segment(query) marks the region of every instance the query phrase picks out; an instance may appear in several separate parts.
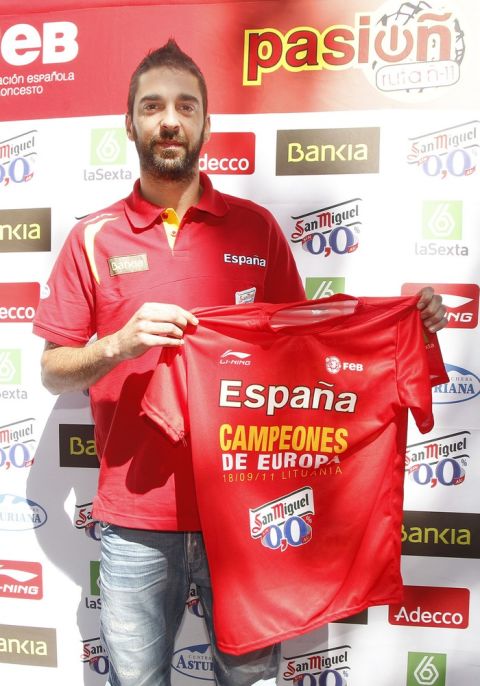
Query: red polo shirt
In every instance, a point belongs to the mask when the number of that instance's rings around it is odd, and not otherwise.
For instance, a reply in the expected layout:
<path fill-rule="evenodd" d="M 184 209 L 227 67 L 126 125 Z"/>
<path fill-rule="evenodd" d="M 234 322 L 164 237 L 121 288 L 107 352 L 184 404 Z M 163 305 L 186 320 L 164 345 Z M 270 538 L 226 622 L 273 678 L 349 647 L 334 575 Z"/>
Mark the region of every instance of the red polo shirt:
<path fill-rule="evenodd" d="M 47 340 L 63 346 L 84 346 L 95 334 L 100 338 L 120 330 L 144 302 L 174 303 L 190 311 L 193 307 L 223 305 L 254 301 L 287 302 L 304 298 L 303 287 L 286 240 L 272 215 L 265 209 L 249 201 L 214 191 L 208 176 L 201 174 L 203 193 L 199 203 L 188 210 L 180 225 L 174 248 L 169 247 L 163 224 L 166 209 L 147 202 L 140 194 L 138 181 L 130 196 L 78 223 L 69 235 L 53 269 L 49 282 L 50 295 L 40 302 L 34 322 L 34 332 Z M 161 530 L 194 530 L 200 528 L 189 445 L 174 445 L 140 415 L 140 403 L 158 360 L 160 349 L 153 349 L 138 358 L 124 361 L 90 388 L 90 395 L 100 467 L 98 494 L 94 502 L 94 515 L 97 519 L 128 527 Z"/>

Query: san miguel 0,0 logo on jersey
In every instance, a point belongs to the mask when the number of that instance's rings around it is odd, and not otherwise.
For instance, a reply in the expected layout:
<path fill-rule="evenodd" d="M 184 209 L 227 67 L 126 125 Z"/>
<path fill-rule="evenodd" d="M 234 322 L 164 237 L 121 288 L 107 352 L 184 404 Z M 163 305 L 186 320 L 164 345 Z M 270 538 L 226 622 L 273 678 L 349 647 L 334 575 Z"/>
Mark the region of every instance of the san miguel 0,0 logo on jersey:
<path fill-rule="evenodd" d="M 309 487 L 305 487 L 249 511 L 250 515 L 250 532 L 253 539 L 261 538 L 262 544 L 273 551 L 279 549 L 283 552 L 290 545 L 295 547 L 308 543 L 312 538 L 311 516 L 314 512 L 313 490 Z"/>

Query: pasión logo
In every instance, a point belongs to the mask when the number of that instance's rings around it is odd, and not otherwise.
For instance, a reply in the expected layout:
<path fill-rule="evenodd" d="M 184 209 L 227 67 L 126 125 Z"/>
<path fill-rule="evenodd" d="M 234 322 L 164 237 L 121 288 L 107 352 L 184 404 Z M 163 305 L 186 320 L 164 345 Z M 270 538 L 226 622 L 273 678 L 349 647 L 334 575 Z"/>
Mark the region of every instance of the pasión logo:
<path fill-rule="evenodd" d="M 348 678 L 351 670 L 348 665 L 350 645 L 342 645 L 327 649 L 284 658 L 284 670 L 282 674 L 283 679 L 296 683 L 307 684 L 314 686 L 348 686 Z"/>
<path fill-rule="evenodd" d="M 416 166 L 421 169 L 426 176 L 433 178 L 443 179 L 448 176 L 460 178 L 469 176 L 476 172 L 478 165 L 478 153 L 480 145 L 480 120 L 472 120 L 467 122 L 420 135 L 409 139 L 407 157 L 407 164 Z"/>
<path fill-rule="evenodd" d="M 436 201 L 425 201 L 423 205 L 422 228 L 422 238 L 430 242 L 415 243 L 415 254 L 422 256 L 448 256 L 456 257 L 469 255 L 468 247 L 457 242 L 462 236 L 463 206 L 462 201 Z M 439 244 L 438 241 L 453 241 L 449 245 Z"/>
<path fill-rule="evenodd" d="M 131 169 L 119 166 L 125 165 L 127 160 L 127 142 L 126 133 L 124 128 L 102 128 L 98 129 L 92 129 L 91 133 L 90 150 L 90 164 L 96 169 L 83 169 L 83 181 L 102 181 L 129 180 L 133 177 Z M 105 166 L 112 167 L 116 165 L 117 169 L 104 169 Z"/>
<path fill-rule="evenodd" d="M 41 527 L 47 522 L 47 512 L 42 506 L 32 500 L 12 494 L 4 493 L 0 495 L 0 530 L 7 531 L 25 531 Z"/>
<path fill-rule="evenodd" d="M 359 216 L 361 198 L 353 198 L 353 199 L 342 202 L 300 215 L 290 217 L 296 223 L 290 234 L 290 241 L 295 244 L 300 243 L 305 251 L 313 255 L 321 255 L 325 256 L 349 254 L 355 252 L 358 247 L 358 235 L 361 229 L 361 223 Z M 325 297 L 333 293 L 326 293 L 315 297 Z"/>
<path fill-rule="evenodd" d="M 261 539 L 262 544 L 269 549 L 284 552 L 288 546 L 298 547 L 306 544 L 312 539 L 312 516 L 315 512 L 313 494 L 311 487 L 305 487 L 269 502 L 265 503 L 259 507 L 249 510 L 250 528 L 250 534 L 253 539 Z"/>
<path fill-rule="evenodd" d="M 443 303 L 447 309 L 446 315 L 448 320 L 448 328 L 476 328 L 478 321 L 480 287 L 476 284 L 461 284 L 451 283 L 447 284 L 443 283 L 429 284 L 407 283 L 402 285 L 402 295 L 413 295 L 419 292 L 424 286 L 431 285 L 434 289 L 436 293 L 442 296 Z"/>
<path fill-rule="evenodd" d="M 223 132 L 219 133 L 212 133 L 208 142 L 203 146 L 201 155 L 199 159 L 199 169 L 210 174 L 225 174 L 244 175 L 253 174 L 255 170 L 255 134 L 251 132 Z"/>
<path fill-rule="evenodd" d="M 43 596 L 42 567 L 40 563 L 34 562 L 7 560 L 0 560 L 0 596 L 4 597 L 21 599 L 40 600 Z"/>
<path fill-rule="evenodd" d="M 0 210 L 0 252 L 48 252 L 51 248 L 51 208 L 38 208 L 36 209 L 20 209 Z"/>
<path fill-rule="evenodd" d="M 362 69 L 378 90 L 387 93 L 412 95 L 455 84 L 460 79 L 460 67 L 465 51 L 464 37 L 457 16 L 443 7 L 436 10 L 437 3 L 416 2 L 389 3 L 387 11 L 357 13 L 352 27 L 343 23 L 326 27 L 296 26 L 284 32 L 276 28 L 248 29 L 244 33 L 243 85 L 248 86 L 261 86 L 264 76 L 281 69 L 294 73 L 305 71 Z"/>
<path fill-rule="evenodd" d="M 98 468 L 99 465 L 95 442 L 93 425 L 75 424 L 59 424 L 59 453 L 60 467 L 94 468 Z"/>
<path fill-rule="evenodd" d="M 210 645 L 208 644 L 198 644 L 184 647 L 178 650 L 173 654 L 172 663 L 172 668 L 177 672 L 184 676 L 198 680 L 215 682 L 215 678 L 213 668 L 213 662 Z"/>
<path fill-rule="evenodd" d="M 480 559 L 480 514 L 470 513 L 433 512 L 421 511 L 405 511 L 402 529 L 402 554 L 407 555 Z"/>
<path fill-rule="evenodd" d="M 31 130 L 7 139 L 0 141 L 0 186 L 6 187 L 10 184 L 18 184 L 30 181 L 34 175 L 34 168 L 37 156 L 36 149 L 36 138 L 37 130 Z"/>
<path fill-rule="evenodd" d="M 432 587 L 426 586 L 403 586 L 404 596 L 401 604 L 389 605 L 389 623 L 395 625 L 417 627 L 445 628 L 450 629 L 468 629 L 469 620 L 470 591 L 465 588 Z"/>
<path fill-rule="evenodd" d="M 36 447 L 36 441 L 34 437 L 34 418 L 28 418 L 0 426 L 0 468 L 5 470 L 27 468 L 31 467 L 34 462 L 34 458 Z"/>
<path fill-rule="evenodd" d="M 432 402 L 435 404 L 450 404 L 468 401 L 477 397 L 480 393 L 480 380 L 478 376 L 472 372 L 463 368 L 449 364 L 444 364 L 449 378 L 448 382 L 434 387 L 432 391 Z"/>
<path fill-rule="evenodd" d="M 405 465 L 405 469 L 414 483 L 431 488 L 438 486 L 456 486 L 462 484 L 465 480 L 465 469 L 468 465 L 470 456 L 466 453 L 468 449 L 467 445 L 472 433 L 468 431 L 461 431 L 456 433 L 429 439 L 407 446 Z"/>
<path fill-rule="evenodd" d="M 276 159 L 276 176 L 293 175 L 355 174 L 374 173 L 379 173 L 379 153 L 380 131 L 379 127 L 363 127 L 365 128 L 330 129 L 277 130 Z"/>
<path fill-rule="evenodd" d="M 57 651 L 56 630 L 52 628 L 9 625 L 1 624 L 0 629 L 0 663 L 48 667 L 57 667 Z"/>

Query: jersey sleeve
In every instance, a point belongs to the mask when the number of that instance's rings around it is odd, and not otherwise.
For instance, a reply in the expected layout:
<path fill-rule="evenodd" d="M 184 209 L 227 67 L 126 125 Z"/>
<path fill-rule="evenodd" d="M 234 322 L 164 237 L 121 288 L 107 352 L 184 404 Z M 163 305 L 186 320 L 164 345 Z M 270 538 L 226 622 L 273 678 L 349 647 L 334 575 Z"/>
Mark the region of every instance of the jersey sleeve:
<path fill-rule="evenodd" d="M 397 381 L 400 400 L 404 406 L 410 409 L 420 432 L 427 433 L 433 428 L 434 422 L 432 408 L 432 387 L 449 379 L 446 374 L 436 334 L 428 332 L 423 327 L 418 311 L 415 310 L 405 319 L 400 322 L 398 328 L 397 351 Z"/>
<path fill-rule="evenodd" d="M 274 217 L 270 214 L 270 233 L 269 256 L 265 286 L 265 294 L 264 298 L 265 302 L 274 303 L 292 302 L 305 299 L 305 291 L 293 255 L 286 238 Z"/>
<path fill-rule="evenodd" d="M 157 366 L 148 385 L 141 404 L 142 412 L 174 442 L 182 441 L 189 430 L 187 403 L 187 384 L 184 349 L 164 348 L 161 355 Z"/>
<path fill-rule="evenodd" d="M 33 325 L 33 332 L 43 338 L 54 343 L 67 346 L 84 346 L 96 331 L 96 325 L 94 311 L 94 286 L 93 279 L 85 252 L 83 237 L 83 227 L 77 225 L 67 238 L 57 258 L 48 281 L 48 296 L 40 300 L 36 313 Z"/>

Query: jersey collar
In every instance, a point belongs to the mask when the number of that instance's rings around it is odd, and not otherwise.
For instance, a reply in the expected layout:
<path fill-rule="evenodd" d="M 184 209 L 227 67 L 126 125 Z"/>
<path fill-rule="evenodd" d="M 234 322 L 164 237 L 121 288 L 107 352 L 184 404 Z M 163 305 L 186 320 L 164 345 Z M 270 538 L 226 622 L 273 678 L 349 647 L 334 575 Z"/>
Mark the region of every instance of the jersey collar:
<path fill-rule="evenodd" d="M 145 229 L 154 223 L 158 218 L 165 208 L 159 206 L 151 203 L 142 196 L 140 189 L 140 179 L 136 180 L 132 193 L 125 199 L 124 206 L 126 215 L 131 224 L 138 229 Z M 195 209 L 220 217 L 225 215 L 228 210 L 228 206 L 221 193 L 215 190 L 208 176 L 200 171 L 200 182 L 203 189 L 202 195 Z"/>

